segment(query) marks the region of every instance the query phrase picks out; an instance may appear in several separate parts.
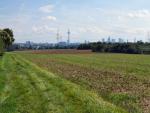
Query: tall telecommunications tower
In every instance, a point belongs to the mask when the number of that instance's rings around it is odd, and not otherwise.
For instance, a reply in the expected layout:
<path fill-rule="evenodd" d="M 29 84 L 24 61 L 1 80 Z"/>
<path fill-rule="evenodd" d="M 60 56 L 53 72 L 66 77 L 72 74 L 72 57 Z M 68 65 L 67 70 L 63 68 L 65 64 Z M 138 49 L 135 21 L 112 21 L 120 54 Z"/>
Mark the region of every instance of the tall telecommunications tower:
<path fill-rule="evenodd" d="M 58 28 L 56 36 L 57 42 L 58 44 L 59 42 L 59 38 L 60 38 L 59 34 L 59 30 Z"/>
<path fill-rule="evenodd" d="M 68 39 L 67 42 L 69 46 L 70 43 L 70 35 L 71 33 L 69 28 L 67 33 L 68 35 Z"/>

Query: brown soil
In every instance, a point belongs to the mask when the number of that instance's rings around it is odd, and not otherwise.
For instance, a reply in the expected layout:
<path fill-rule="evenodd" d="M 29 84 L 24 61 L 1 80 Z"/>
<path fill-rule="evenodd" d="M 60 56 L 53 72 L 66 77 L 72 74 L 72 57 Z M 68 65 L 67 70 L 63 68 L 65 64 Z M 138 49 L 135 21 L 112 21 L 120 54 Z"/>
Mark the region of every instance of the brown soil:
<path fill-rule="evenodd" d="M 149 113 L 150 109 L 150 96 L 148 96 L 150 89 L 150 81 L 148 80 L 141 80 L 137 78 L 137 77 L 133 75 L 127 76 L 128 75 L 123 75 L 119 73 L 111 71 L 105 71 L 93 69 L 91 69 L 72 64 L 68 64 L 57 60 L 51 59 L 42 59 L 42 63 L 40 59 L 32 59 L 32 61 L 39 65 L 41 67 L 46 69 L 63 77 L 73 82 L 81 85 L 91 90 L 98 92 L 101 96 L 105 98 L 108 95 L 112 93 L 126 93 L 133 96 L 137 97 L 138 99 L 136 103 L 137 104 L 140 106 L 142 106 L 142 108 L 144 111 L 144 113 Z M 51 52 L 54 53 L 54 52 L 55 51 Z"/>
<path fill-rule="evenodd" d="M 89 54 L 93 52 L 90 50 L 83 50 L 69 49 L 52 49 L 50 50 L 36 50 L 28 51 L 26 52 L 37 54 Z"/>

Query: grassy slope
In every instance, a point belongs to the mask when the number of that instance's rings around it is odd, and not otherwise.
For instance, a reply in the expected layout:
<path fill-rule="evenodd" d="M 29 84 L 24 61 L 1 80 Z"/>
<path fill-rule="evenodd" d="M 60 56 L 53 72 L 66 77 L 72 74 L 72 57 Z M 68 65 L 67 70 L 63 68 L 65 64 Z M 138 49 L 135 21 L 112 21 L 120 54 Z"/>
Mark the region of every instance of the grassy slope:
<path fill-rule="evenodd" d="M 54 74 L 46 72 L 35 65 L 15 54 L 10 54 L 6 53 L 2 60 L 0 57 L 0 113 L 55 113 L 125 113 L 125 111 L 111 104 L 104 101 L 99 97 L 93 93 L 85 90 L 74 84 L 54 75 Z"/>
<path fill-rule="evenodd" d="M 58 74 L 59 75 L 91 90 L 91 89 L 96 91 L 97 92 L 105 99 L 117 105 L 122 107 L 127 110 L 131 113 L 141 113 L 142 108 L 145 113 L 149 113 L 150 109 L 149 97 L 150 93 L 150 73 L 149 66 L 150 60 L 149 56 L 145 55 L 138 55 L 116 54 L 100 54 L 78 55 L 45 55 L 24 54 L 24 57 L 34 62 L 40 66 L 53 72 Z"/>

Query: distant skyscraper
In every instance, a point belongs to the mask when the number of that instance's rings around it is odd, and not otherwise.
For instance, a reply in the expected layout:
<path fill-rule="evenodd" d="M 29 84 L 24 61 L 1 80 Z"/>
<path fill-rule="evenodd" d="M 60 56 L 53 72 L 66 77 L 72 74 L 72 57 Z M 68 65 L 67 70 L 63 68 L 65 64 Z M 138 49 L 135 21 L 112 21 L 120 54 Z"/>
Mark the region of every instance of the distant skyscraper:
<path fill-rule="evenodd" d="M 111 39 L 109 35 L 107 42 L 110 43 L 111 41 Z"/>
<path fill-rule="evenodd" d="M 127 38 L 127 44 L 129 42 Z"/>
<path fill-rule="evenodd" d="M 104 37 L 102 40 L 103 44 L 105 41 Z"/>
<path fill-rule="evenodd" d="M 111 43 L 115 43 L 116 41 L 117 40 L 113 39 L 112 38 Z"/>
<path fill-rule="evenodd" d="M 135 36 L 134 41 L 135 44 L 137 41 Z"/>
<path fill-rule="evenodd" d="M 121 38 L 119 38 L 118 41 L 120 43 L 124 43 L 124 40 Z"/>

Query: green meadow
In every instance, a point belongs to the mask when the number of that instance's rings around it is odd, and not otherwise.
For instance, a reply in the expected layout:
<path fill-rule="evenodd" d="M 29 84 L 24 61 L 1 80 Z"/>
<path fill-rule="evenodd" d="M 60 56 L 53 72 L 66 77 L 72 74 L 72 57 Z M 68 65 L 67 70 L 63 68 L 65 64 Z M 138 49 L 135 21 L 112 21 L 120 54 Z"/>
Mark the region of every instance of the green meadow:
<path fill-rule="evenodd" d="M 150 57 L 147 55 L 139 55 L 117 54 L 62 54 L 44 54 L 24 53 L 18 52 L 16 53 L 5 53 L 3 57 L 0 57 L 0 113 L 149 113 L 150 109 L 150 95 Z"/>
<path fill-rule="evenodd" d="M 150 59 L 149 55 L 122 54 L 66 54 L 38 54 L 24 53 L 26 54 L 21 54 L 23 57 L 27 59 L 41 67 L 41 68 L 53 73 L 78 85 L 86 89 L 86 90 L 94 92 L 104 99 L 104 100 L 113 104 L 119 107 L 120 107 L 130 113 L 149 113 L 150 111 Z"/>
<path fill-rule="evenodd" d="M 127 111 L 105 100 L 94 92 L 93 91 L 89 91 L 79 85 L 76 84 L 63 78 L 58 76 L 58 75 L 51 72 L 49 72 L 41 68 L 34 64 L 17 54 L 11 53 L 7 53 L 2 57 L 0 57 L 0 113 L 127 113 Z"/>

